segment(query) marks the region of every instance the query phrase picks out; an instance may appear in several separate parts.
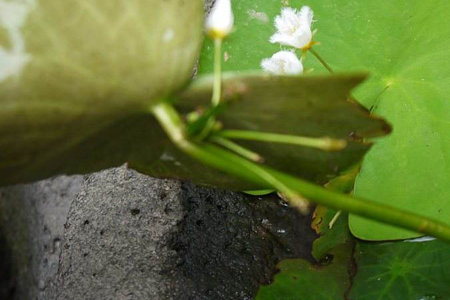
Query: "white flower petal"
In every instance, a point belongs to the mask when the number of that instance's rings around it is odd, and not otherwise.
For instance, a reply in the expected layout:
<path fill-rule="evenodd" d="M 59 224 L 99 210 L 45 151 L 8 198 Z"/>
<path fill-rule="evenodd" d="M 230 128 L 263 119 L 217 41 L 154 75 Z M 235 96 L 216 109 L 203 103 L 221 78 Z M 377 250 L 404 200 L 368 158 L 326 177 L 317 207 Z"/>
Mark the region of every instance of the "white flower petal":
<path fill-rule="evenodd" d="M 301 24 L 299 23 L 300 21 L 299 16 L 297 10 L 290 8 L 285 8 L 281 11 L 281 15 L 276 17 L 275 21 L 275 25 L 278 31 L 281 33 L 289 34 L 296 30 Z"/>
<path fill-rule="evenodd" d="M 276 33 L 270 38 L 270 42 L 273 43 L 278 43 L 282 45 L 294 47 L 300 49 L 304 48 L 305 47 L 310 43 L 312 38 L 312 34 L 311 31 L 300 29 L 298 30 L 292 34 L 286 35 L 287 34 Z"/>
<path fill-rule="evenodd" d="M 303 6 L 300 12 L 300 16 L 302 24 L 308 27 L 311 27 L 313 20 L 313 16 L 314 16 L 313 12 L 311 8 L 307 6 Z"/>
<path fill-rule="evenodd" d="M 228 35 L 231 31 L 233 27 L 234 23 L 234 16 L 232 11 L 231 2 L 230 0 L 217 0 L 208 17 L 206 21 L 205 28 L 207 33 L 214 37 L 222 38 Z"/>
<path fill-rule="evenodd" d="M 302 63 L 293 52 L 287 51 L 281 51 L 276 53 L 269 59 L 263 59 L 261 63 L 261 67 L 267 72 L 274 75 L 298 75 L 303 73 L 303 67 Z"/>
<path fill-rule="evenodd" d="M 312 33 L 310 29 L 308 28 L 306 29 L 300 29 L 293 34 L 294 40 L 296 42 L 293 42 L 294 46 L 295 47 L 301 49 L 307 46 L 311 43 L 312 37 Z"/>
<path fill-rule="evenodd" d="M 282 10 L 280 15 L 275 18 L 275 27 L 277 28 L 277 32 L 270 39 L 270 43 L 276 43 L 301 49 L 308 46 L 311 42 L 312 38 L 311 26 L 313 19 L 313 12 L 310 7 L 304 6 L 300 11 L 290 8 L 285 8 Z"/>

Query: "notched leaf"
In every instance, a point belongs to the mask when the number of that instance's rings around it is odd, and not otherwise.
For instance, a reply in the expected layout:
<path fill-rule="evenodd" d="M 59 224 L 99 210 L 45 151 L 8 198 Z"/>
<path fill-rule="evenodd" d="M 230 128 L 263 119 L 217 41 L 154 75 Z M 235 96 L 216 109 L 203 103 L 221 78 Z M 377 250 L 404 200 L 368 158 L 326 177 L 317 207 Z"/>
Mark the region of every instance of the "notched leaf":
<path fill-rule="evenodd" d="M 271 76 L 258 72 L 237 74 L 227 73 L 223 76 L 224 91 L 238 91 L 237 101 L 228 101 L 228 108 L 217 118 L 222 122 L 225 129 L 236 129 L 314 137 L 330 137 L 349 141 L 348 145 L 343 151 L 330 152 L 309 148 L 289 145 L 244 141 L 240 140 L 235 142 L 260 154 L 268 165 L 312 181 L 323 183 L 341 171 L 358 162 L 369 149 L 371 144 L 354 139 L 355 134 L 362 138 L 386 135 L 387 122 L 371 117 L 368 112 L 359 105 L 347 101 L 351 90 L 365 79 L 365 74 L 350 74 L 290 77 L 286 76 Z M 212 76 L 200 76 L 179 96 L 179 100 L 176 104 L 181 110 L 187 112 L 191 110 L 191 106 L 206 106 L 210 103 L 213 81 Z"/>
<path fill-rule="evenodd" d="M 279 272 L 275 275 L 273 284 L 265 286 L 261 286 L 254 300 L 284 300 L 288 299 L 303 300 L 326 300 L 330 299 L 339 300 L 344 300 L 347 292 L 351 285 L 350 276 L 348 272 L 348 267 L 350 263 L 352 254 L 352 243 L 337 246 L 330 254 L 327 263 L 323 265 L 312 265 L 307 261 L 300 259 L 283 260 L 278 265 Z"/>

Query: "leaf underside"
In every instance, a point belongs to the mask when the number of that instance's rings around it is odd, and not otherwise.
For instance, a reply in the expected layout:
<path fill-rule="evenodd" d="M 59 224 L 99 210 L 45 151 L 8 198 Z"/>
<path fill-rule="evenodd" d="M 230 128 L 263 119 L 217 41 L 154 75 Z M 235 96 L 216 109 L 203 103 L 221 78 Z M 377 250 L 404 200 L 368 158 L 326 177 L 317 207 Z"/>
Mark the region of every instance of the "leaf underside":
<path fill-rule="evenodd" d="M 188 2 L 180 0 L 165 1 L 153 0 L 65 0 L 50 0 L 46 1 L 3 1 L 4 13 L 0 13 L 0 44 L 5 47 L 0 49 L 0 185 L 31 181 L 62 173 L 83 173 L 121 164 L 135 156 L 144 156 L 152 161 L 160 156 L 159 148 L 133 145 L 134 141 L 127 135 L 138 137 L 135 126 L 141 125 L 141 119 L 137 116 L 134 125 L 129 124 L 131 118 L 145 113 L 152 104 L 185 85 L 192 73 L 202 39 L 203 1 L 197 0 Z M 142 136 L 148 138 L 146 144 L 157 143 L 159 134 L 150 127 L 142 127 Z M 127 118 L 126 125 L 120 123 Z"/>

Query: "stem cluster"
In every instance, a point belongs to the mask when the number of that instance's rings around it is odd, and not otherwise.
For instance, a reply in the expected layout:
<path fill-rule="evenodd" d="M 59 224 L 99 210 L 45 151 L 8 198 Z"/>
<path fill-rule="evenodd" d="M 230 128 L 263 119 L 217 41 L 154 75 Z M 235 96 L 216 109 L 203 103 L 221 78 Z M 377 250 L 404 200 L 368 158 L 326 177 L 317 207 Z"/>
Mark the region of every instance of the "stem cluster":
<path fill-rule="evenodd" d="M 301 209 L 304 205 L 304 199 L 342 211 L 425 234 L 430 235 L 450 241 L 450 226 L 438 221 L 431 220 L 421 216 L 385 205 L 339 193 L 329 190 L 262 165 L 263 159 L 260 155 L 237 144 L 229 139 L 241 139 L 274 143 L 284 143 L 317 148 L 329 151 L 341 150 L 347 146 L 347 141 L 327 138 L 316 138 L 286 135 L 272 133 L 232 130 L 216 130 L 216 122 L 215 115 L 220 111 L 222 98 L 221 54 L 222 38 L 215 38 L 215 44 L 214 75 L 215 73 L 212 101 L 212 107 L 205 115 L 200 117 L 186 126 L 178 113 L 171 104 L 163 101 L 152 107 L 151 112 L 157 119 L 175 145 L 181 150 L 204 164 L 255 184 L 263 189 L 274 189 L 285 195 L 292 206 Z M 320 56 L 314 49 L 308 49 L 318 59 L 329 72 L 333 73 L 332 69 Z"/>

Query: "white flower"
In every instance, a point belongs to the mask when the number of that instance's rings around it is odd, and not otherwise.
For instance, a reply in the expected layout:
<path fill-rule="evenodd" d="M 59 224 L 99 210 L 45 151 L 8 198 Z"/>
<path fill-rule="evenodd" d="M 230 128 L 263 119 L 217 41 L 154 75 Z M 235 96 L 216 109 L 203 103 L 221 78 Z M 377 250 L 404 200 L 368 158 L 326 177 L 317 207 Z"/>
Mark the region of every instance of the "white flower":
<path fill-rule="evenodd" d="M 231 0 L 217 0 L 209 15 L 206 21 L 205 27 L 207 34 L 214 38 L 218 38 L 222 39 L 228 35 L 231 31 L 233 27 L 234 23 L 234 17 L 231 6 Z"/>
<path fill-rule="evenodd" d="M 300 11 L 290 8 L 285 8 L 281 11 L 281 15 L 277 16 L 275 20 L 275 25 L 278 31 L 270 38 L 270 43 L 279 43 L 283 45 L 290 46 L 300 49 L 306 49 L 311 46 L 313 34 L 311 30 L 311 27 L 313 19 L 313 12 L 310 7 L 304 5 Z"/>
<path fill-rule="evenodd" d="M 294 53 L 290 51 L 281 51 L 276 53 L 269 59 L 263 59 L 261 63 L 261 67 L 267 72 L 274 75 L 297 75 L 303 73 L 303 67 L 302 63 Z"/>

